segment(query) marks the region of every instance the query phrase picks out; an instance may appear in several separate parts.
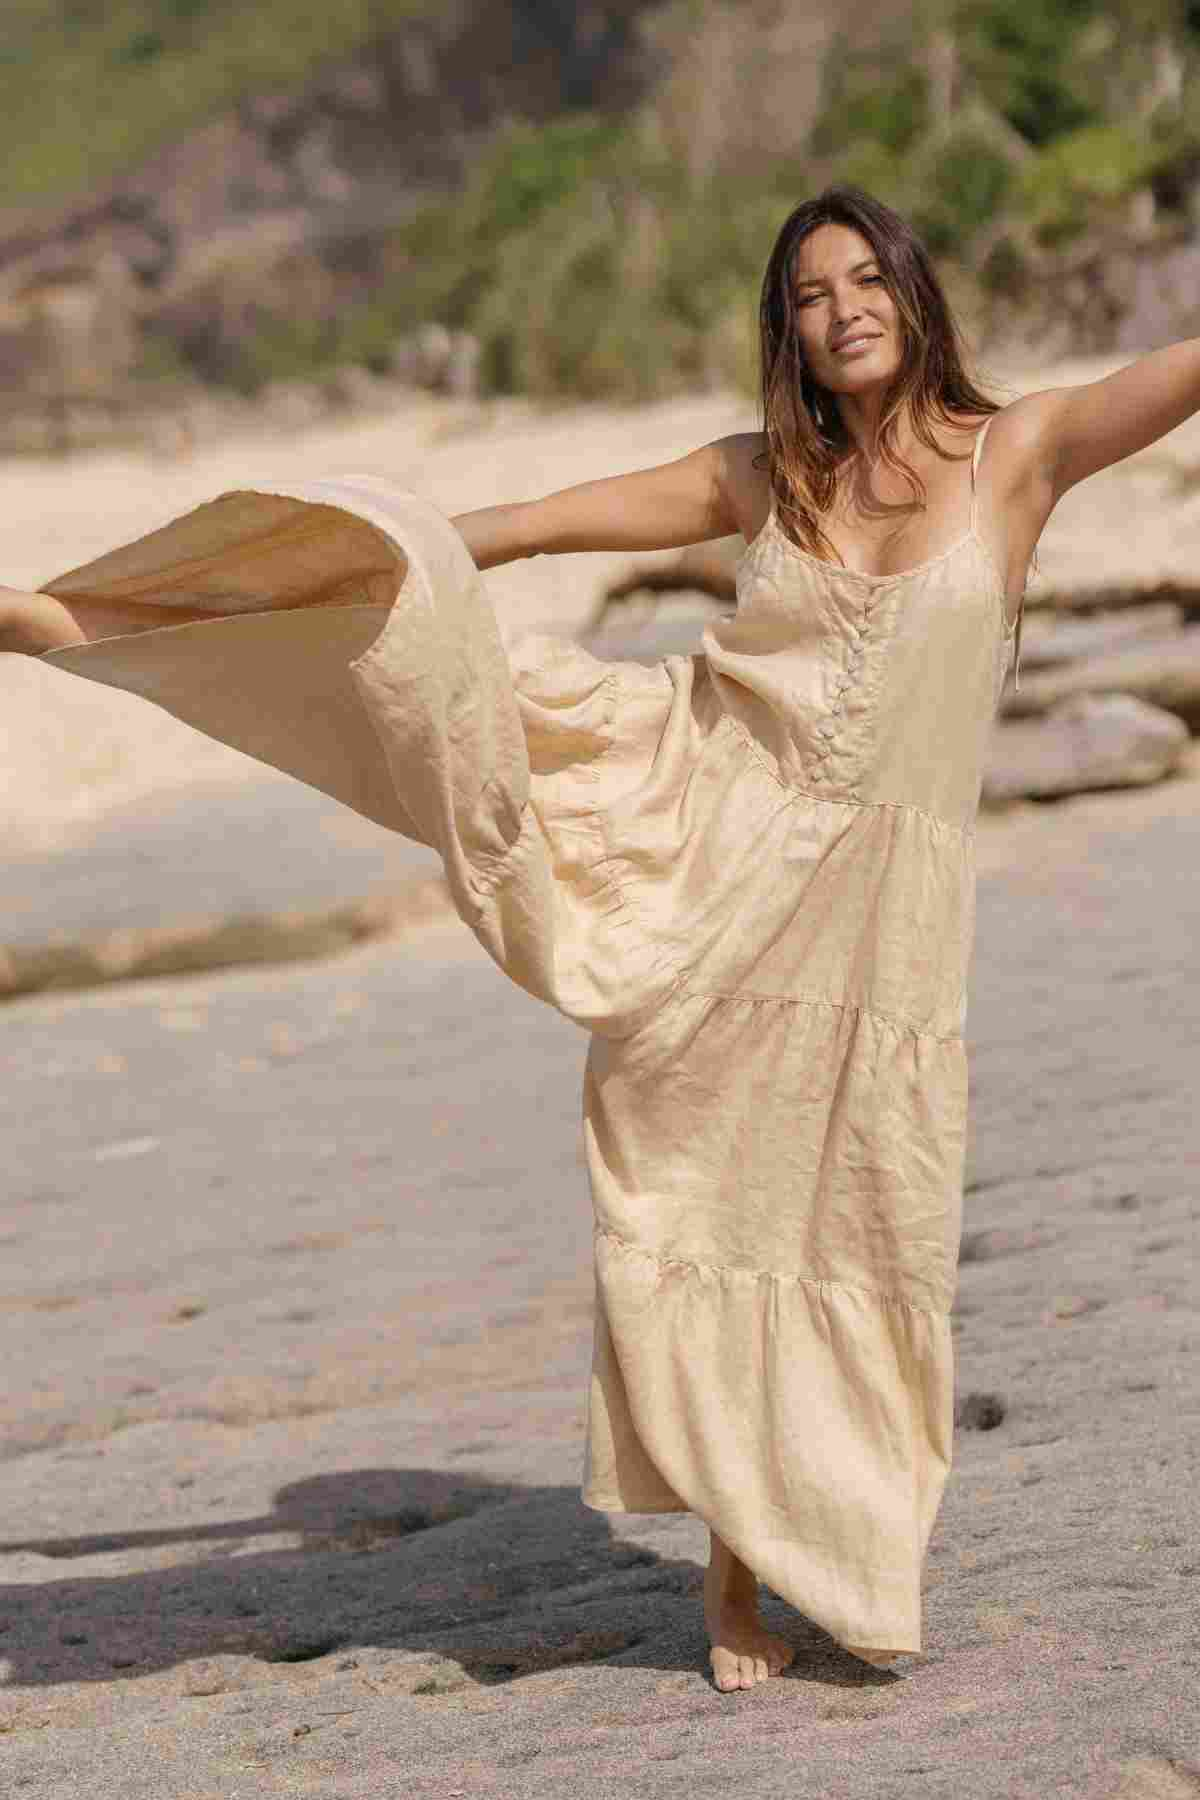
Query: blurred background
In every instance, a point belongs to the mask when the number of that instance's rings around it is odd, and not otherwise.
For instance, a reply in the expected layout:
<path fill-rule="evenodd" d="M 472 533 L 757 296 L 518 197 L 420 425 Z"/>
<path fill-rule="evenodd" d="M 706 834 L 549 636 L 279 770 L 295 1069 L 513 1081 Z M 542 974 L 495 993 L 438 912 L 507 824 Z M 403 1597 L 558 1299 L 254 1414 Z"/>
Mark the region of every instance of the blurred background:
<path fill-rule="evenodd" d="M 201 431 L 216 399 L 248 402 L 294 426 L 339 406 L 384 403 L 394 382 L 467 393 L 637 400 L 754 381 L 756 290 L 773 231 L 796 200 L 832 178 L 851 178 L 908 212 L 933 248 L 976 340 L 992 351 L 1043 356 L 1133 350 L 1196 330 L 1200 289 L 1200 7 L 1185 0 L 861 0 L 506 0 L 351 0 L 328 9 L 282 0 L 8 0 L 1 57 L 0 448 L 40 450 L 103 440 L 159 408 L 178 432 Z"/>
<path fill-rule="evenodd" d="M 1195 329 L 1200 265 L 1200 6 L 1169 0 L 932 0 L 916 5 L 765 0 L 357 0 L 325 10 L 292 0 L 12 0 L 5 11 L 0 208 L 0 445 L 27 449 L 95 441 L 142 409 L 192 410 L 200 395 L 251 398 L 290 417 L 372 398 L 372 381 L 565 398 L 645 398 L 754 380 L 754 300 L 772 233 L 796 199 L 834 178 L 850 178 L 909 213 L 937 255 L 979 343 L 1047 355 L 1142 348 Z"/>
<path fill-rule="evenodd" d="M 418 489 L 451 513 L 666 459 L 755 420 L 757 289 L 775 230 L 795 202 L 836 178 L 857 181 L 911 216 L 934 253 L 985 380 L 1002 400 L 1031 387 L 1093 378 L 1142 351 L 1200 331 L 1200 5 L 1179 0 L 868 0 L 854 8 L 812 0 L 351 0 L 327 10 L 281 0 L 10 0 L 0 52 L 0 469 L 6 582 L 33 586 L 230 486 L 364 468 Z M 270 913 L 290 894 L 326 909 L 434 872 L 410 851 L 138 703 L 30 665 L 7 668 L 0 734 L 11 776 L 0 814 L 11 868 L 7 947 L 173 921 L 189 899 L 208 917 Z M 1195 423 L 1070 495 L 1046 532 L 1032 595 L 1022 696 L 1008 695 L 983 800 L 989 810 L 1188 773 L 1200 716 L 1200 427 Z M 504 632 L 534 627 L 587 635 L 601 654 L 651 656 L 695 647 L 704 618 L 733 602 L 733 542 L 691 556 L 543 558 L 487 577 Z M 241 807 L 248 827 L 267 803 L 295 857 L 215 859 L 228 836 L 203 809 Z M 143 844 L 143 882 L 125 877 L 130 834 Z M 11 992 L 50 978 L 43 973 L 0 976 Z"/>

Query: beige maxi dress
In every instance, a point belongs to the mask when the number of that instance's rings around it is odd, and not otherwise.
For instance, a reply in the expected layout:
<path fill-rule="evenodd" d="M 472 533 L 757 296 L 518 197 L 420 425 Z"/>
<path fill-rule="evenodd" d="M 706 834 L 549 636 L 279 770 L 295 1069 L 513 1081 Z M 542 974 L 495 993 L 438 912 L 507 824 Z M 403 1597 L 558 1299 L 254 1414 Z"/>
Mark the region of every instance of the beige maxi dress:
<path fill-rule="evenodd" d="M 962 1032 L 973 918 L 973 835 L 984 752 L 1010 658 L 1002 578 L 976 527 L 941 555 L 896 576 L 875 577 L 813 559 L 769 520 L 740 562 L 737 616 L 706 629 L 701 651 L 647 666 L 603 663 L 570 642 L 539 636 L 505 652 L 479 576 L 457 532 L 428 504 L 373 477 L 352 477 L 293 490 L 232 493 L 48 586 L 62 598 L 143 604 L 155 629 L 49 654 L 53 665 L 133 692 L 441 853 L 457 909 L 504 971 L 592 1033 L 585 1088 L 586 1149 L 595 1209 L 596 1318 L 583 1499 L 601 1510 L 694 1511 L 770 1586 L 845 1645 L 919 1651 L 921 1566 L 951 1458 L 953 1369 L 949 1314 L 956 1279 L 967 1090 Z"/>

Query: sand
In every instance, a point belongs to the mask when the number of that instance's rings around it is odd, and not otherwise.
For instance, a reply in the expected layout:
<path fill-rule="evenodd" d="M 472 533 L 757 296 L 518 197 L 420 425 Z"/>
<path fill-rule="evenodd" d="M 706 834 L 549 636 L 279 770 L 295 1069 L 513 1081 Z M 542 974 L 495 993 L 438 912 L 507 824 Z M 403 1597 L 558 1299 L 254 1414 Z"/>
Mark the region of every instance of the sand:
<path fill-rule="evenodd" d="M 707 1680 L 698 1593 L 705 1532 L 691 1518 L 607 1518 L 584 1510 L 577 1489 L 591 1323 L 590 1224 L 578 1124 L 582 1036 L 506 983 L 453 921 L 330 959 L 14 1002 L 0 1010 L 5 1172 L 0 1188 L 4 1401 L 0 1439 L 0 1786 L 23 1800 L 235 1800 L 304 1793 L 330 1800 L 573 1800 L 713 1794 L 952 1800 L 1183 1800 L 1200 1794 L 1196 1057 L 1200 1028 L 1194 945 L 1200 940 L 1200 785 L 1189 778 L 981 821 L 979 919 L 970 1028 L 974 1106 L 957 1336 L 963 1427 L 926 1574 L 926 1653 L 880 1673 L 857 1664 L 794 1610 L 767 1602 L 798 1651 L 790 1674 L 748 1694 L 719 1695 Z M 121 763 L 58 840 L 57 918 L 77 920 L 81 888 L 110 909 L 177 905 L 180 884 L 161 813 L 156 864 L 118 826 L 143 804 L 165 805 L 184 768 L 155 788 Z M 58 470 L 63 555 L 54 557 L 46 470 L 4 470 L 29 496 L 29 578 L 125 534 L 138 512 L 117 476 L 87 499 L 97 460 Z M 272 843 L 252 831 L 210 853 L 211 894 L 271 890 Z M 471 436 L 428 451 L 445 495 L 466 458 L 482 502 L 503 474 Z M 566 419 L 534 433 L 541 475 L 573 465 Z M 719 414 L 707 401 L 645 417 L 660 443 Z M 214 485 L 192 467 L 168 473 L 163 512 Z M 246 769 L 197 794 L 193 833 L 217 840 L 221 785 Z M 348 825 L 355 884 L 390 872 Z M 46 791 L 66 791 L 73 748 L 65 725 Z M 288 878 L 297 904 L 318 885 L 299 851 Z M 541 590 L 517 588 L 510 617 L 538 617 Z M 28 930 L 38 857 L 24 858 Z M 1181 501 L 1176 542 L 1196 523 Z M 548 587 L 545 617 L 568 617 Z"/>

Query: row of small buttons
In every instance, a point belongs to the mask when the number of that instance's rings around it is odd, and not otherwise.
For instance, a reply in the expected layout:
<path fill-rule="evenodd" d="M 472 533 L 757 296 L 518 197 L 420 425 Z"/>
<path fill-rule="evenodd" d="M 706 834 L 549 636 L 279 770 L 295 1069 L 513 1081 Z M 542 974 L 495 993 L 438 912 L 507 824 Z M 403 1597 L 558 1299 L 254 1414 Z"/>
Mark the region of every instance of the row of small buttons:
<path fill-rule="evenodd" d="M 812 773 L 817 782 L 832 778 L 826 763 L 832 749 L 832 742 L 836 735 L 835 721 L 843 710 L 846 696 L 860 668 L 863 651 L 863 642 L 877 596 L 873 594 L 864 601 L 861 618 L 852 628 L 852 645 L 831 705 L 829 718 L 817 728 L 817 733 L 824 743 L 817 747 Z M 852 789 L 849 797 L 856 800 L 860 797 L 856 789 Z"/>

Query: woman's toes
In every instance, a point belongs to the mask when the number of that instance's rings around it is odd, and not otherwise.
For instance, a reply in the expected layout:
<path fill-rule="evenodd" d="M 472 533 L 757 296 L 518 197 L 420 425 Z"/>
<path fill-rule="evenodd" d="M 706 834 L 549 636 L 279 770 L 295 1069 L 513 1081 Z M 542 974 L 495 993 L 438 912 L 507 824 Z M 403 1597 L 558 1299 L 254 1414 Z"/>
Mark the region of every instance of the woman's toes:
<path fill-rule="evenodd" d="M 711 1661 L 715 1685 L 720 1691 L 727 1692 L 738 1688 L 741 1684 L 737 1658 L 730 1652 L 716 1647 L 711 1653 Z"/>

